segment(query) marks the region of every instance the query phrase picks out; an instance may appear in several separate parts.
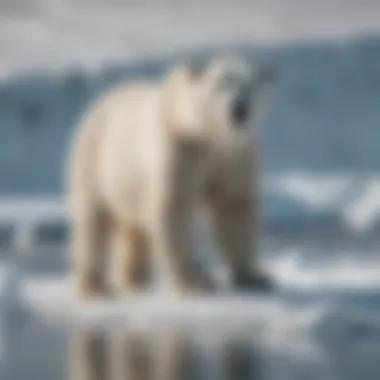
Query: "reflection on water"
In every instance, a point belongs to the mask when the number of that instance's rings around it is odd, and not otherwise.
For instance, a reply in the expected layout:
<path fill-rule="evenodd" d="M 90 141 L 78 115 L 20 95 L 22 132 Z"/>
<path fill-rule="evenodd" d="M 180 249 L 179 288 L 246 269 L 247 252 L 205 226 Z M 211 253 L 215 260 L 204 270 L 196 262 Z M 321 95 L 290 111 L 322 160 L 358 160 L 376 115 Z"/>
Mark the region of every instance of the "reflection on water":
<path fill-rule="evenodd" d="M 70 380 L 149 380 L 181 380 L 200 379 L 251 380 L 259 379 L 260 367 L 252 345 L 242 338 L 226 339 L 200 344 L 199 340 L 181 331 L 172 330 L 151 335 L 134 331 L 116 331 L 89 329 L 84 328 L 74 330 L 70 342 Z"/>
<path fill-rule="evenodd" d="M 223 324 L 217 322 L 203 323 L 196 319 L 178 324 L 171 321 L 162 324 L 160 318 L 145 323 L 139 319 L 111 319 L 106 322 L 91 324 L 64 323 L 35 315 L 19 320 L 12 317 L 5 323 L 0 323 L 0 380 L 7 380 L 173 380 L 177 379 L 184 380 L 255 380 L 380 380 L 380 310 L 376 304 L 359 298 L 361 302 L 330 300 L 301 304 L 290 302 L 254 303 L 258 315 L 252 315 L 249 323 L 242 324 L 226 317 Z M 235 313 L 248 313 L 243 307 L 239 308 L 236 304 L 227 306 Z"/>

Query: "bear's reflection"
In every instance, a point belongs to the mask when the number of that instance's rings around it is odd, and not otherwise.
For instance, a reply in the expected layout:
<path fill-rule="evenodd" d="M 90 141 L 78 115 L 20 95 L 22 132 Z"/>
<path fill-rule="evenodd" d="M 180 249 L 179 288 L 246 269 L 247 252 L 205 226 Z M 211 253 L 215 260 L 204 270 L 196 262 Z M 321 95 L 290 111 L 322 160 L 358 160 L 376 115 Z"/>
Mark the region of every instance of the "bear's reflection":
<path fill-rule="evenodd" d="M 253 350 L 251 345 L 240 339 L 225 339 L 214 346 L 200 344 L 196 337 L 178 331 L 156 334 L 139 333 L 132 331 L 109 331 L 81 328 L 74 331 L 72 335 L 70 350 L 70 380 L 200 380 L 204 379 L 225 380 L 254 380 L 261 379 L 259 365 L 256 354 Z"/>

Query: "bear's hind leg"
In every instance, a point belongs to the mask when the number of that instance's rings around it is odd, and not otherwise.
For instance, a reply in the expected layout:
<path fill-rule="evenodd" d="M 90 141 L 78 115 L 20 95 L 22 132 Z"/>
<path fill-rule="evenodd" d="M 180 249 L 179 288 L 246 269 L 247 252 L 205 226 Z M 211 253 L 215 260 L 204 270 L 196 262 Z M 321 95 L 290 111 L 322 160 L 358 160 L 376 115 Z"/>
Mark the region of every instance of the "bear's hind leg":
<path fill-rule="evenodd" d="M 113 239 L 113 244 L 115 264 L 115 283 L 116 291 L 119 295 L 123 295 L 135 292 L 144 286 L 148 281 L 150 265 L 148 246 L 145 234 L 140 229 L 123 226 L 117 226 L 114 232 Z"/>
<path fill-rule="evenodd" d="M 93 210 L 93 212 L 88 212 L 81 215 L 77 215 L 74 221 L 74 243 L 77 289 L 80 297 L 85 297 L 100 296 L 104 295 L 108 292 L 108 288 L 106 280 L 107 269 L 106 256 L 106 232 L 108 228 L 108 221 L 104 213 L 99 210 Z"/>

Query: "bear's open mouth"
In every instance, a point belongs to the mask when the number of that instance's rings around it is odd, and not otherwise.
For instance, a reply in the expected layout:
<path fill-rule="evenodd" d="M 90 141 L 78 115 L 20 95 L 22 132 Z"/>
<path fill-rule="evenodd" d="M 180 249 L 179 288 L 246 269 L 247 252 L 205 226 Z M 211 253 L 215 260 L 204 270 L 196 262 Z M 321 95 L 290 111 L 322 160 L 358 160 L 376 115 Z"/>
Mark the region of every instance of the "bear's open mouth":
<path fill-rule="evenodd" d="M 241 128 L 247 121 L 249 117 L 250 111 L 248 102 L 246 100 L 238 98 L 233 104 L 232 106 L 231 113 L 231 117 L 235 127 Z"/>

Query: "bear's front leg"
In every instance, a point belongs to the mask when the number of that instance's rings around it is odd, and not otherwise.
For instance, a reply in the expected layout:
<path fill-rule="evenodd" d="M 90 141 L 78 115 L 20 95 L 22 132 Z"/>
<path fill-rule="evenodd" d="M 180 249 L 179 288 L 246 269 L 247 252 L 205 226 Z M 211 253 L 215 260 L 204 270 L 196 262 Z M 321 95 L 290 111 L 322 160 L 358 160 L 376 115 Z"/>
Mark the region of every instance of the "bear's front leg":
<path fill-rule="evenodd" d="M 194 225 L 195 219 L 195 205 L 178 202 L 172 202 L 162 209 L 158 220 L 155 224 L 153 235 L 153 250 L 156 256 L 156 260 L 161 267 L 164 280 L 172 293 L 179 295 L 198 291 L 202 292 L 214 289 L 214 285 L 207 271 L 199 261 L 198 253 L 196 248 L 197 244 L 197 238 Z"/>
<path fill-rule="evenodd" d="M 233 287 L 239 289 L 267 289 L 271 287 L 272 283 L 269 277 L 258 269 L 256 261 L 257 257 L 258 233 L 258 218 L 257 201 L 248 196 L 240 195 L 242 196 L 230 196 L 224 197 L 212 203 L 212 207 L 216 236 L 228 265 L 231 272 L 231 278 Z"/>

